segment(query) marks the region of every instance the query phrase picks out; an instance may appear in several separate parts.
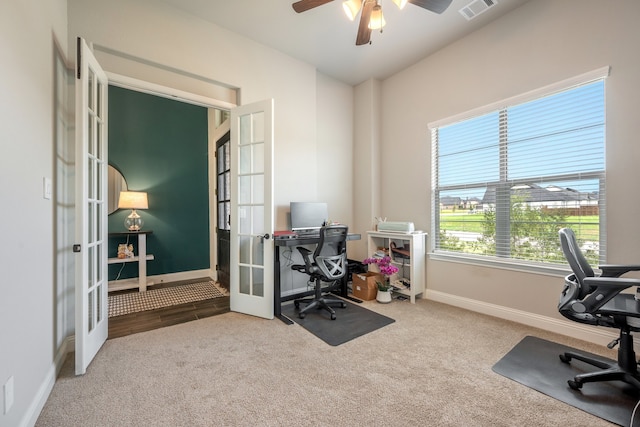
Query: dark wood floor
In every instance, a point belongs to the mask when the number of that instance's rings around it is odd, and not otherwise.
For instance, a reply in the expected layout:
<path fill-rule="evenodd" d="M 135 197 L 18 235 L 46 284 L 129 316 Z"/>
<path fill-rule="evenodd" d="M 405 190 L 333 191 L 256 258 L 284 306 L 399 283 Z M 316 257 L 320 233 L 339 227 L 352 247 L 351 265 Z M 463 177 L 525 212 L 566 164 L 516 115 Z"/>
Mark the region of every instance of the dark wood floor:
<path fill-rule="evenodd" d="M 108 339 L 115 338 L 137 333 L 204 318 L 224 313 L 229 312 L 229 296 L 177 305 L 169 307 L 124 315 L 109 318 L 109 328 Z M 189 281 L 170 283 L 155 285 L 149 289 L 156 289 L 167 287 L 178 286 L 199 281 L 203 281 L 203 279 L 199 279 L 196 281 Z M 132 292 L 130 291 L 120 291 L 123 292 Z M 206 277 L 204 280 L 210 280 Z"/>

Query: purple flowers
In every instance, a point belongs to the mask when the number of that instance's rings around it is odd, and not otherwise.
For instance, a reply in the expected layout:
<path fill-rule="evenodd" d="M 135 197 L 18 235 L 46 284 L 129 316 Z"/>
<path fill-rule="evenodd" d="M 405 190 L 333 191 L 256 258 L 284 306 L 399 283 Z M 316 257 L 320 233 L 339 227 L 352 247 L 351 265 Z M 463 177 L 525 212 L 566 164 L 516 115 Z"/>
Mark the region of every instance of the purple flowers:
<path fill-rule="evenodd" d="M 398 272 L 398 268 L 391 264 L 391 259 L 388 255 L 381 258 L 375 257 L 366 258 L 363 262 L 363 264 L 376 264 L 381 274 L 383 274 L 387 278 L 392 275 Z"/>

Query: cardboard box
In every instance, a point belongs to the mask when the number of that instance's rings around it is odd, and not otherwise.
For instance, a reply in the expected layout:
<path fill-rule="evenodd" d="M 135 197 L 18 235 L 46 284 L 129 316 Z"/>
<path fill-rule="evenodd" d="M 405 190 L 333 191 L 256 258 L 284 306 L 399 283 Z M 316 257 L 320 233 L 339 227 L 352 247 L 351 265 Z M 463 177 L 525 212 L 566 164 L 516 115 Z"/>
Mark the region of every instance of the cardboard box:
<path fill-rule="evenodd" d="M 376 298 L 377 292 L 377 286 L 376 281 L 383 281 L 384 277 L 382 274 L 373 272 L 367 272 L 365 273 L 356 273 L 352 274 L 352 295 L 357 298 L 364 300 L 372 300 Z"/>

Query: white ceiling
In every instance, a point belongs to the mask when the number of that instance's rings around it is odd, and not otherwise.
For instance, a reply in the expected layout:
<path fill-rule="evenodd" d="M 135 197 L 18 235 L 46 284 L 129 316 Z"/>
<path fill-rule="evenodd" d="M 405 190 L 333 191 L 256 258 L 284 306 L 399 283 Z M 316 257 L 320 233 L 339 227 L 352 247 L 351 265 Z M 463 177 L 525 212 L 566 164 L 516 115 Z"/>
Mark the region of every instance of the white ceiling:
<path fill-rule="evenodd" d="M 359 15 L 353 23 L 344 14 L 340 0 L 336 0 L 299 14 L 292 9 L 291 4 L 296 0 L 160 0 L 177 8 L 285 53 L 313 65 L 321 72 L 351 85 L 356 85 L 370 78 L 383 79 L 401 70 L 523 4 L 529 0 L 494 0 L 497 4 L 469 22 L 458 11 L 473 0 L 454 0 L 446 11 L 440 15 L 409 3 L 400 11 L 391 0 L 379 0 L 387 23 L 382 34 L 374 30 L 371 36 L 372 45 L 355 46 Z"/>

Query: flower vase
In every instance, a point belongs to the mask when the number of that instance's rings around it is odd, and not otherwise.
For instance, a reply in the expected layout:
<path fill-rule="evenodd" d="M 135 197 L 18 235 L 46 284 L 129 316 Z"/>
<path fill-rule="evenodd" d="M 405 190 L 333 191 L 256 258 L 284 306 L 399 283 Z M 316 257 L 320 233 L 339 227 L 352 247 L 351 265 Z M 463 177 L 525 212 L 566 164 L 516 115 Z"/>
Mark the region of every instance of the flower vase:
<path fill-rule="evenodd" d="M 389 303 L 392 301 L 391 294 L 391 290 L 383 291 L 379 290 L 377 291 L 376 300 L 380 303 Z"/>

